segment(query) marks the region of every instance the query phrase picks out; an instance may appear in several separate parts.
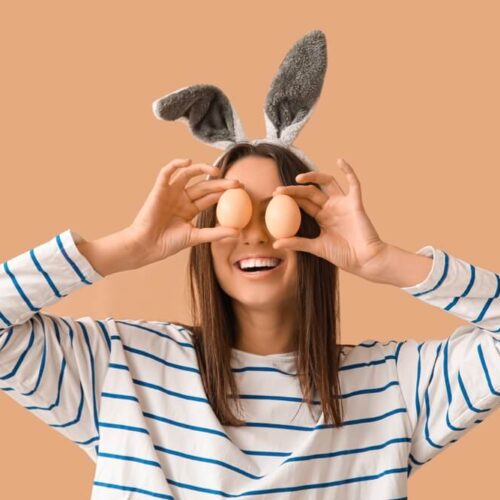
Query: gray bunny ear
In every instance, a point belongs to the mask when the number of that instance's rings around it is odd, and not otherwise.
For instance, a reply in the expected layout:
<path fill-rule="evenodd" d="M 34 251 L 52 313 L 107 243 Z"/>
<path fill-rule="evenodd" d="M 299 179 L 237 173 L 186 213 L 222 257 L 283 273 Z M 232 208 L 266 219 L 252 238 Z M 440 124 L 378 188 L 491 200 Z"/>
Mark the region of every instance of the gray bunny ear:
<path fill-rule="evenodd" d="M 194 136 L 198 139 L 219 149 L 225 149 L 236 142 L 245 141 L 246 137 L 239 118 L 235 110 L 226 95 L 216 86 L 205 84 L 199 84 L 181 88 L 158 99 L 153 104 L 153 112 L 158 119 L 167 120 L 179 120 L 187 124 Z"/>
<path fill-rule="evenodd" d="M 266 128 L 266 135 L 268 139 L 278 139 L 286 145 L 291 145 L 295 138 L 310 116 L 321 92 L 327 65 L 326 38 L 322 30 L 314 30 L 309 32 L 295 43 L 282 62 L 271 84 L 270 89 L 266 98 L 264 112 Z"/>

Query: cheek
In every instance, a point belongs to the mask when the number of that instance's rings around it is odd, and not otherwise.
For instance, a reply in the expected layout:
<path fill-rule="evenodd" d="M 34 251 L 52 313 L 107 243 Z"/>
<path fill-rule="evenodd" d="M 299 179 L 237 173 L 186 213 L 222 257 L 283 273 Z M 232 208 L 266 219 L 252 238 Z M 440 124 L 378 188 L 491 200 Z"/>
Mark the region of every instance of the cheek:
<path fill-rule="evenodd" d="M 296 255 L 292 254 L 291 255 L 287 255 L 287 275 L 288 273 L 290 279 L 294 281 L 297 279 L 297 272 L 298 272 Z"/>
<path fill-rule="evenodd" d="M 220 241 L 212 242 L 210 247 L 211 249 L 212 258 L 214 263 L 214 267 L 219 268 L 230 262 L 230 257 L 232 250 L 233 244 L 229 242 Z"/>

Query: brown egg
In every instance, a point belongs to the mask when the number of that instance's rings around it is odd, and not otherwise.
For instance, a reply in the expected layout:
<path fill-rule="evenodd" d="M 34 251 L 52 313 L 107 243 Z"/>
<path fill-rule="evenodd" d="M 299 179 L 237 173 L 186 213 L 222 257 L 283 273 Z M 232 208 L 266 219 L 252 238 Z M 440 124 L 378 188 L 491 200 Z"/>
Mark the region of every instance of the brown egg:
<path fill-rule="evenodd" d="M 294 236 L 297 232 L 301 223 L 301 215 L 299 206 L 293 198 L 287 195 L 282 194 L 274 196 L 267 206 L 265 217 L 266 226 L 274 238 L 286 238 Z"/>
<path fill-rule="evenodd" d="M 252 203 L 249 195 L 243 188 L 235 188 L 233 189 L 227 189 L 219 198 L 216 209 L 216 216 L 218 221 L 222 226 L 241 229 L 245 227 L 251 219 L 252 213 Z"/>

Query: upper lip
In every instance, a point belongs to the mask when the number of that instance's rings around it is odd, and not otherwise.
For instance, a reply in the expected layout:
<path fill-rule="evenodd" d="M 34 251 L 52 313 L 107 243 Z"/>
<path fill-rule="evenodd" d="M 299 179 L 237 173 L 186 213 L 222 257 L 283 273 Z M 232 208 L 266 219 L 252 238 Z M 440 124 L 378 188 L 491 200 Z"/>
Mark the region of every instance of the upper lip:
<path fill-rule="evenodd" d="M 260 259 L 266 258 L 277 259 L 281 261 L 283 260 L 283 259 L 277 256 L 269 255 L 248 255 L 244 256 L 235 261 L 234 264 L 238 264 L 241 261 L 245 259 L 249 259 L 254 258 L 252 259 L 257 259 L 262 258 Z"/>

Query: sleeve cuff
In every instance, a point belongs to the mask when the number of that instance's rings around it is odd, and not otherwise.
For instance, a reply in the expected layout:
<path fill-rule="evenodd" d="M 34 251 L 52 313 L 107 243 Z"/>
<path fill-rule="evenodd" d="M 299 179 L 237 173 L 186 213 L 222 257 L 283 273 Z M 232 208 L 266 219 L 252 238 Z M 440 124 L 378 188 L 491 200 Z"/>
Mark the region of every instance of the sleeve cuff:
<path fill-rule="evenodd" d="M 104 278 L 104 276 L 100 275 L 92 266 L 85 256 L 81 253 L 76 245 L 85 239 L 78 233 L 70 229 L 67 229 L 59 234 L 61 241 L 66 252 L 70 259 L 70 265 L 72 260 L 76 265 L 75 271 L 78 273 L 77 269 L 79 269 L 88 282 L 93 283 Z"/>
<path fill-rule="evenodd" d="M 422 292 L 426 292 L 435 287 L 443 275 L 444 263 L 444 253 L 440 250 L 430 245 L 427 245 L 416 251 L 416 254 L 430 257 L 433 259 L 431 268 L 428 274 L 424 279 L 424 280 L 417 284 L 409 287 L 400 287 L 400 289 L 410 294 L 415 295 Z"/>
<path fill-rule="evenodd" d="M 49 240 L 4 262 L 3 266 L 0 272 L 0 297 L 2 297 L 0 320 L 8 326 L 24 322 L 43 307 L 53 304 L 70 293 L 84 286 L 92 284 L 104 278 L 92 266 L 76 245 L 84 239 L 77 233 L 67 229 Z"/>

